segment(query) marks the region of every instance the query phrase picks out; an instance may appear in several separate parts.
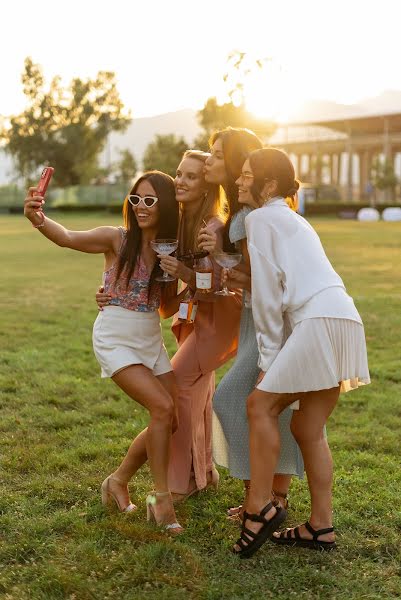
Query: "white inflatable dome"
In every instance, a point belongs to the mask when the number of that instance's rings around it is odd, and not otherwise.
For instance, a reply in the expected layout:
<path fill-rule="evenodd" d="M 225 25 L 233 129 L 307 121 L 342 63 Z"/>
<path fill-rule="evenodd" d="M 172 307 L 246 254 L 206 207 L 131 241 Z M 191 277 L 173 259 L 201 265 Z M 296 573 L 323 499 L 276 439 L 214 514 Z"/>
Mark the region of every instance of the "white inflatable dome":
<path fill-rule="evenodd" d="M 380 218 L 380 214 L 378 210 L 372 207 L 366 207 L 360 209 L 357 214 L 357 219 L 360 221 L 378 221 Z"/>
<path fill-rule="evenodd" d="M 399 207 L 388 207 L 383 210 L 382 215 L 382 219 L 385 221 L 401 221 L 401 208 Z"/>

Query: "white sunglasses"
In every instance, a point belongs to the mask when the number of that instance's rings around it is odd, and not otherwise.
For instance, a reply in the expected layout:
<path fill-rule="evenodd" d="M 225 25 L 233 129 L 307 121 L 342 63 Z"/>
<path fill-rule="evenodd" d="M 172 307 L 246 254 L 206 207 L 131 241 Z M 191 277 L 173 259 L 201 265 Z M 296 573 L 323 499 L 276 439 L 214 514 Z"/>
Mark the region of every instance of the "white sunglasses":
<path fill-rule="evenodd" d="M 158 201 L 158 197 L 154 196 L 147 195 L 143 197 L 140 196 L 136 194 L 128 196 L 128 200 L 132 206 L 136 207 L 140 205 L 141 200 L 142 202 L 146 207 L 150 208 L 154 206 Z"/>

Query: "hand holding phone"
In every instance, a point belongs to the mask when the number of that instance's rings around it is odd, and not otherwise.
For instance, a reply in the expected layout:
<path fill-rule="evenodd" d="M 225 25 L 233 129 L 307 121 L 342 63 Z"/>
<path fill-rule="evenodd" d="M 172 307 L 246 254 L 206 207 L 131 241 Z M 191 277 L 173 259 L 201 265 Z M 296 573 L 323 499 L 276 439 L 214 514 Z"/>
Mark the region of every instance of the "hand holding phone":
<path fill-rule="evenodd" d="M 37 194 L 44 197 L 45 194 L 50 181 L 54 171 L 54 168 L 50 167 L 45 167 L 42 172 L 40 179 L 37 186 Z"/>

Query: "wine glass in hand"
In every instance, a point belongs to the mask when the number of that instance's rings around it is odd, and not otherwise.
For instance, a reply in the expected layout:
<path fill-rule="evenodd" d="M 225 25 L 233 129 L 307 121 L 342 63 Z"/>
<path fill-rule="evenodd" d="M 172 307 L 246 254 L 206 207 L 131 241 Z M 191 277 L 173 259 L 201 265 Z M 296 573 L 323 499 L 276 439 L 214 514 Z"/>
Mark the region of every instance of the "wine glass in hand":
<path fill-rule="evenodd" d="M 218 252 L 213 254 L 214 259 L 222 268 L 230 269 L 234 267 L 241 262 L 242 258 L 242 254 L 240 253 Z M 223 289 L 215 292 L 216 295 L 228 296 L 235 295 L 235 292 L 229 291 L 226 284 Z"/>
<path fill-rule="evenodd" d="M 174 239 L 156 239 L 151 242 L 151 246 L 156 253 L 163 256 L 167 256 L 173 253 L 177 249 L 178 245 L 178 240 Z M 170 276 L 165 270 L 163 276 L 156 277 L 154 280 L 164 282 L 175 281 L 175 278 Z"/>

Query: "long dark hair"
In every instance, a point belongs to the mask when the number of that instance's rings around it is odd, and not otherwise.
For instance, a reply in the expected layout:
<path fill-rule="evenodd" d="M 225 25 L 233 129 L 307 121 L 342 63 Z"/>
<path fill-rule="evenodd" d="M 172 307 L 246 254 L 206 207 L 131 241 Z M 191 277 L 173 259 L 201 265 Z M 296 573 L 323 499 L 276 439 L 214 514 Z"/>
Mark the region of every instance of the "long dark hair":
<path fill-rule="evenodd" d="M 175 191 L 173 179 L 170 175 L 155 170 L 144 173 L 135 183 L 129 194 L 135 194 L 141 182 L 148 181 L 153 187 L 158 198 L 159 222 L 159 226 L 156 238 L 177 238 L 178 222 L 178 204 L 175 198 Z M 126 197 L 123 207 L 123 212 L 124 224 L 127 231 L 126 236 L 119 255 L 116 276 L 116 282 L 124 271 L 126 287 L 127 287 L 139 258 L 141 250 L 142 238 L 142 231 L 139 226 L 133 210 L 127 198 Z M 148 291 L 148 299 L 156 276 L 161 271 L 157 261 L 150 276 Z"/>
<path fill-rule="evenodd" d="M 287 154 L 283 151 L 273 147 L 259 149 L 253 152 L 249 156 L 250 166 L 254 177 L 251 189 L 251 193 L 255 201 L 260 205 L 263 201 L 268 199 L 262 197 L 262 191 L 266 183 L 273 180 L 277 182 L 277 195 L 292 200 L 292 208 L 295 208 L 296 202 L 296 195 L 299 188 L 299 183 L 295 176 L 295 171 L 292 163 Z"/>
<path fill-rule="evenodd" d="M 222 142 L 224 161 L 226 173 L 226 182 L 223 187 L 227 198 L 229 212 L 228 219 L 225 225 L 223 240 L 224 250 L 232 250 L 233 246 L 229 240 L 229 228 L 232 217 L 242 208 L 238 201 L 238 188 L 235 182 L 241 174 L 243 164 L 252 151 L 262 148 L 263 144 L 256 134 L 249 129 L 228 127 L 222 130 L 214 132 L 210 138 L 209 142 L 210 148 L 220 138 Z"/>

